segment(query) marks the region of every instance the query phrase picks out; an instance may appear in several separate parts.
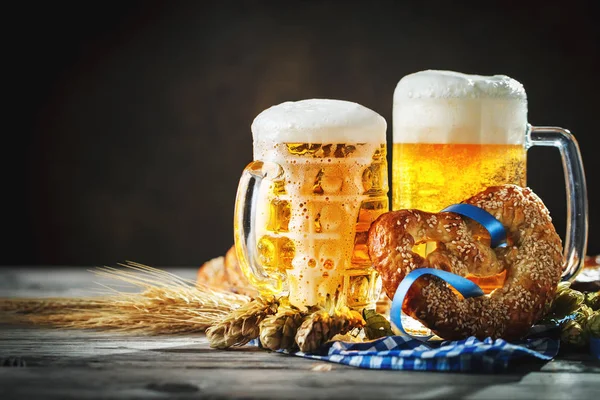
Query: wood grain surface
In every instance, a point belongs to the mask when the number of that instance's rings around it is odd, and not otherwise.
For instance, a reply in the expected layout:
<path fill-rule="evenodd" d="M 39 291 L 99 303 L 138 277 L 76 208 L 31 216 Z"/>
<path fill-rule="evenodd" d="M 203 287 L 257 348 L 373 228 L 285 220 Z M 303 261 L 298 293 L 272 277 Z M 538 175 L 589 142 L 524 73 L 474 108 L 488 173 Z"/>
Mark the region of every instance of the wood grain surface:
<path fill-rule="evenodd" d="M 476 399 L 593 399 L 600 391 L 600 364 L 585 354 L 564 354 L 549 362 L 532 362 L 516 365 L 511 373 L 494 375 L 480 374 L 366 370 L 269 352 L 248 346 L 236 350 L 218 351 L 210 348 L 204 335 L 176 336 L 140 336 L 84 331 L 70 331 L 22 326 L 0 325 L 0 399 L 67 399 L 194 398 L 229 399 L 441 399 L 455 398 Z M 31 296 L 79 295 L 93 290 L 95 277 L 85 269 L 21 268 L 0 271 L 0 297 Z M 193 278 L 196 269 L 172 269 L 181 276 Z"/>

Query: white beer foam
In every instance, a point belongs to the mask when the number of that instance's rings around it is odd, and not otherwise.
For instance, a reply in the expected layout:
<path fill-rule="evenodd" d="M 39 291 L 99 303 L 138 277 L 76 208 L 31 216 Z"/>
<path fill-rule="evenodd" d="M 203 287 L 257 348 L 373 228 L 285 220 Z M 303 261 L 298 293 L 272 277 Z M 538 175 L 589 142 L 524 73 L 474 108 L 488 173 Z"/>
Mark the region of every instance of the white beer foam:
<path fill-rule="evenodd" d="M 434 70 L 426 70 L 407 75 L 401 79 L 396 88 L 394 95 L 394 100 L 412 98 L 481 98 L 526 99 L 526 93 L 521 83 L 505 75 L 483 76 L 466 74 L 452 71 Z"/>
<path fill-rule="evenodd" d="M 342 100 L 322 99 L 308 99 L 294 102 L 285 102 L 271 107 L 263 111 L 254 119 L 251 128 L 255 142 L 295 143 L 385 143 L 387 124 L 384 118 L 376 112 L 357 103 Z"/>
<path fill-rule="evenodd" d="M 486 144 L 520 144 L 524 143 L 527 121 L 527 102 L 526 93 L 521 83 L 505 75 L 483 76 L 465 74 L 451 71 L 427 70 L 407 75 L 399 81 L 394 93 L 393 120 L 394 143 L 463 143 Z"/>

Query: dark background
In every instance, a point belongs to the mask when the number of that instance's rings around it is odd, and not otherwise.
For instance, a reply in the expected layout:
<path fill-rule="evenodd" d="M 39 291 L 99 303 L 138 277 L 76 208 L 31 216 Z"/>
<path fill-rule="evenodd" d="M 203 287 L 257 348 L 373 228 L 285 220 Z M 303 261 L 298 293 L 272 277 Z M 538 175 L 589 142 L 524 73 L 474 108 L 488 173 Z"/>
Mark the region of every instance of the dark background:
<path fill-rule="evenodd" d="M 578 139 L 586 169 L 590 206 L 590 232 L 588 254 L 600 254 L 600 193 L 598 189 L 599 155 L 593 142 L 597 133 L 599 103 L 598 12 L 594 1 L 420 1 L 204 1 L 24 2 L 3 7 L 4 42 L 3 51 L 5 102 L 2 167 L 3 236 L 1 265 L 100 265 L 132 260 L 151 265 L 198 265 L 225 252 L 233 243 L 232 220 L 235 193 L 240 173 L 252 157 L 250 123 L 265 108 L 284 101 L 316 97 L 345 99 L 363 104 L 385 116 L 391 140 L 392 92 L 401 76 L 423 69 L 447 69 L 480 74 L 506 74 L 524 83 L 529 99 L 529 121 L 535 125 L 555 125 L 570 129 Z M 561 163 L 556 149 L 536 148 L 529 151 L 528 184 L 548 205 L 562 238 L 565 230 L 565 195 Z"/>

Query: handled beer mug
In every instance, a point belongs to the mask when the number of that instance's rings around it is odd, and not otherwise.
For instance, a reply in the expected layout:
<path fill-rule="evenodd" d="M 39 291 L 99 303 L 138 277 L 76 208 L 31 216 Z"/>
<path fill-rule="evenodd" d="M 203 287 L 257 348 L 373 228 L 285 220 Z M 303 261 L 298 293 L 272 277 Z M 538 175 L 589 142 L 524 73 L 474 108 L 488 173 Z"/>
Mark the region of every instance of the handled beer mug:
<path fill-rule="evenodd" d="M 519 82 L 504 75 L 488 76 L 468 75 L 454 72 L 429 70 L 408 75 L 401 79 L 394 92 L 393 118 L 393 209 L 416 208 L 431 212 L 438 212 L 447 206 L 461 201 L 490 186 L 510 183 L 526 187 L 526 151 L 533 146 L 555 146 L 560 150 L 565 176 L 567 196 L 567 230 L 564 246 L 565 265 L 563 279 L 572 281 L 580 270 L 585 256 L 588 229 L 586 184 L 580 152 L 575 138 L 565 129 L 552 127 L 533 127 L 527 123 L 527 102 L 525 90 Z M 478 282 L 486 292 L 502 285 L 500 277 Z"/>
<path fill-rule="evenodd" d="M 254 161 L 245 168 L 239 183 L 236 201 L 234 227 L 235 246 L 242 270 L 249 280 L 262 294 L 288 296 L 290 303 L 299 307 L 325 304 L 328 299 L 357 308 L 374 306 L 381 290 L 381 282 L 370 262 L 367 250 L 367 237 L 370 224 L 382 213 L 389 211 L 387 195 L 386 122 L 379 114 L 358 104 L 339 100 L 313 99 L 279 104 L 260 113 L 252 123 Z"/>

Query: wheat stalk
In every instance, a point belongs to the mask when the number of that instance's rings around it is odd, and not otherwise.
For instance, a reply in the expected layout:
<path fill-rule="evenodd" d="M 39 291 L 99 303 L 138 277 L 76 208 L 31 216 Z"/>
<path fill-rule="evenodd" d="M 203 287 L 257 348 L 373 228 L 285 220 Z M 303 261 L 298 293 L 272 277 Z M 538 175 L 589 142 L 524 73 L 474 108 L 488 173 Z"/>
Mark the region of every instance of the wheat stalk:
<path fill-rule="evenodd" d="M 106 306 L 107 299 L 95 298 L 0 298 L 0 312 L 5 313 L 9 313 L 28 314 L 32 313 L 41 314 L 50 314 L 67 309 L 88 310 L 101 308 Z"/>
<path fill-rule="evenodd" d="M 247 296 L 219 290 L 184 279 L 166 271 L 129 261 L 124 264 L 118 264 L 122 269 L 110 267 L 99 267 L 91 271 L 98 276 L 127 283 L 143 290 L 136 293 L 123 292 L 108 286 L 102 285 L 108 292 L 103 297 L 36 299 L 0 299 L 0 316 L 4 322 L 16 322 L 55 326 L 62 328 L 107 330 L 145 334 L 170 334 L 202 332 L 238 308 L 248 303 L 252 299 Z"/>

